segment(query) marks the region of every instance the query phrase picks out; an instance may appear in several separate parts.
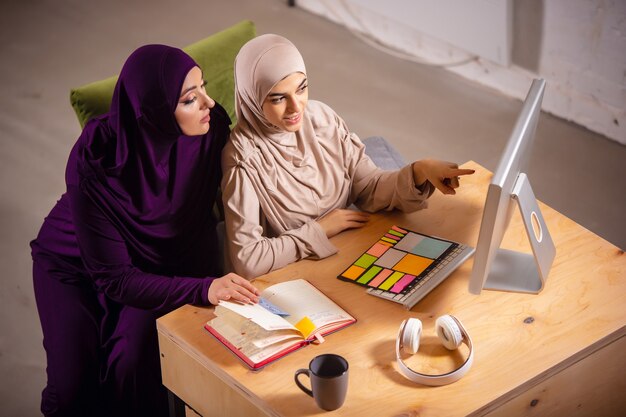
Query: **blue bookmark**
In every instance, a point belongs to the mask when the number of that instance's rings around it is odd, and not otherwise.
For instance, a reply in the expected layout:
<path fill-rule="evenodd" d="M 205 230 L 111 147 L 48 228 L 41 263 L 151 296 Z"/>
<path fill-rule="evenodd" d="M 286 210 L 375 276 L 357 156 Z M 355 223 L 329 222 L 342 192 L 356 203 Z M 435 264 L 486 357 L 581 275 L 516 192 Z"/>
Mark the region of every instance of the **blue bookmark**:
<path fill-rule="evenodd" d="M 274 314 L 281 316 L 289 316 L 289 313 L 287 313 L 283 311 L 279 308 L 264 298 L 262 296 L 259 300 L 259 304 L 267 310 Z"/>

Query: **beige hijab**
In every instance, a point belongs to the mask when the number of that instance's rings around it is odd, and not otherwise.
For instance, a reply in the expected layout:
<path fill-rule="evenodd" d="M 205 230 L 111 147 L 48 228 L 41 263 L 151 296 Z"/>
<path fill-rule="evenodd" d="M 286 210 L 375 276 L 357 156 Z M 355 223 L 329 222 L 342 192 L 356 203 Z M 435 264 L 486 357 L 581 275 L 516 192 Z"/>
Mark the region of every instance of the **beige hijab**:
<path fill-rule="evenodd" d="M 296 72 L 307 74 L 303 59 L 296 47 L 288 40 L 278 35 L 268 34 L 257 37 L 242 47 L 235 61 L 236 110 L 238 122 L 231 135 L 232 146 L 237 150 L 237 165 L 247 171 L 260 202 L 263 212 L 270 224 L 270 233 L 276 235 L 303 225 L 337 207 L 345 207 L 348 202 L 350 189 L 350 168 L 344 165 L 354 159 L 344 156 L 343 143 L 349 133 L 342 120 L 326 105 L 310 100 L 304 113 L 301 129 L 296 133 L 282 131 L 272 125 L 263 114 L 262 105 L 269 92 L 279 81 Z"/>
<path fill-rule="evenodd" d="M 284 132 L 273 126 L 263 115 L 262 106 L 267 95 L 279 81 L 296 72 L 306 73 L 302 57 L 291 41 L 276 35 L 261 35 L 244 45 L 236 58 L 235 69 L 237 123 L 222 153 L 223 180 L 222 185 L 226 221 L 227 249 L 234 271 L 246 277 L 254 277 L 306 257 L 323 258 L 331 255 L 337 251 L 316 219 L 335 209 L 347 207 L 353 203 L 365 211 L 389 210 L 397 208 L 407 212 L 425 207 L 428 194 L 416 189 L 410 164 L 398 171 L 381 171 L 364 152 L 364 146 L 357 136 L 349 131 L 342 119 L 329 107 L 319 101 L 309 100 L 303 115 L 301 128 L 296 132 Z"/>
<path fill-rule="evenodd" d="M 258 37 L 245 44 L 237 55 L 235 62 L 235 96 L 236 114 L 240 122 L 238 126 L 243 131 L 253 132 L 256 136 L 273 136 L 270 139 L 277 140 L 274 136 L 285 136 L 283 132 L 271 125 L 264 116 L 262 108 L 264 100 L 274 86 L 285 77 L 297 72 L 306 74 L 305 64 L 299 52 L 293 44 L 285 38 L 278 35 L 269 34 Z"/>

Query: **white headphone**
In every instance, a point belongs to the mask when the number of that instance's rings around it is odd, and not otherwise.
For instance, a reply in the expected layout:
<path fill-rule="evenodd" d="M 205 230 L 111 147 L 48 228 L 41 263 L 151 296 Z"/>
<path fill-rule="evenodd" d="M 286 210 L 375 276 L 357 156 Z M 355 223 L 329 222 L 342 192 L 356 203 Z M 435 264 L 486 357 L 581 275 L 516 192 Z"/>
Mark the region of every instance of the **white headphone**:
<path fill-rule="evenodd" d="M 413 354 L 417 353 L 422 330 L 422 324 L 420 320 L 416 318 L 410 318 L 402 322 L 396 341 L 396 357 L 400 372 L 411 381 L 425 385 L 434 386 L 446 385 L 455 382 L 465 375 L 472 365 L 474 352 L 471 338 L 459 320 L 453 316 L 449 315 L 440 316 L 436 321 L 436 328 L 437 334 L 443 345 L 449 350 L 456 350 L 463 342 L 467 345 L 469 349 L 468 357 L 460 367 L 447 373 L 437 375 L 423 374 L 410 369 L 403 361 L 401 357 L 401 350 L 404 346 Z"/>

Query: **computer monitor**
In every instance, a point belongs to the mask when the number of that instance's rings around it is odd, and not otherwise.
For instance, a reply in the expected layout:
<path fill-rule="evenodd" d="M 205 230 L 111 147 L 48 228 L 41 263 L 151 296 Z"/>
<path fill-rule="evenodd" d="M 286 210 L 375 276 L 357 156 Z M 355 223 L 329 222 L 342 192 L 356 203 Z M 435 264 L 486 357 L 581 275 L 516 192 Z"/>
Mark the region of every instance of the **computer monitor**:
<path fill-rule="evenodd" d="M 543 288 L 556 253 L 555 247 L 536 200 L 526 173 L 540 113 L 545 84 L 544 79 L 535 79 L 532 83 L 516 123 L 496 169 L 488 189 L 469 286 L 470 293 L 479 294 L 483 289 L 531 293 L 539 293 Z M 500 248 L 503 237 L 516 206 L 519 208 L 533 254 L 519 252 Z"/>

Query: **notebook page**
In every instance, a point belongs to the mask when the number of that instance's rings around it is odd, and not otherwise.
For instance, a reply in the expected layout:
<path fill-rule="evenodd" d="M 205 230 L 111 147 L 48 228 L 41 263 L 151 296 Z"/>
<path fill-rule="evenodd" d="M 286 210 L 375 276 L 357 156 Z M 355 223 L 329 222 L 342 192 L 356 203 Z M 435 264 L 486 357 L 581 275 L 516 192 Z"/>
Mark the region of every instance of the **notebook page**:
<path fill-rule="evenodd" d="M 267 330 L 271 330 L 288 329 L 297 330 L 294 326 L 281 317 L 270 312 L 258 304 L 243 304 L 235 302 L 220 300 L 219 305 L 232 311 L 244 317 L 249 319 L 263 328 Z"/>
<path fill-rule="evenodd" d="M 299 279 L 277 284 L 268 288 L 262 292 L 262 296 L 283 310 L 291 314 L 284 319 L 294 325 L 298 323 L 302 318 L 307 317 L 313 322 L 316 328 L 322 327 L 332 323 L 353 320 L 351 316 L 316 288 L 305 280 Z"/>

